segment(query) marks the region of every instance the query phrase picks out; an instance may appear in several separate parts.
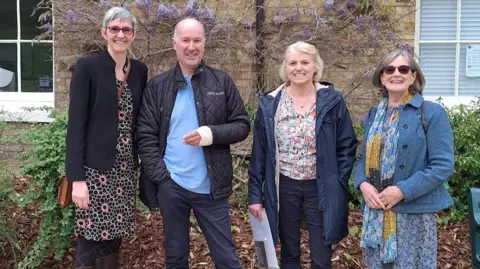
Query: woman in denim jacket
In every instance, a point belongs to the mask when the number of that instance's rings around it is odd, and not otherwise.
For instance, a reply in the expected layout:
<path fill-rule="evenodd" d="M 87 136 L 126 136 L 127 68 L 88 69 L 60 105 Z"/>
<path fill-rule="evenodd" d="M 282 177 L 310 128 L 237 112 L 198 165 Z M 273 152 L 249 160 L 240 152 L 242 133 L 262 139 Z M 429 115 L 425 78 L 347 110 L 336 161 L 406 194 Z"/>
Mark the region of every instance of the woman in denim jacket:
<path fill-rule="evenodd" d="M 355 171 L 355 187 L 361 190 L 365 203 L 361 241 L 364 263 L 370 268 L 436 268 L 437 245 L 435 213 L 454 204 L 444 185 L 453 172 L 454 164 L 453 136 L 447 113 L 441 105 L 423 100 L 422 91 L 425 85 L 425 79 L 420 68 L 411 55 L 405 51 L 397 50 L 384 56 L 377 67 L 372 79 L 373 85 L 379 88 L 384 97 L 381 102 L 370 110 L 365 121 L 365 134 L 360 155 L 357 160 Z"/>

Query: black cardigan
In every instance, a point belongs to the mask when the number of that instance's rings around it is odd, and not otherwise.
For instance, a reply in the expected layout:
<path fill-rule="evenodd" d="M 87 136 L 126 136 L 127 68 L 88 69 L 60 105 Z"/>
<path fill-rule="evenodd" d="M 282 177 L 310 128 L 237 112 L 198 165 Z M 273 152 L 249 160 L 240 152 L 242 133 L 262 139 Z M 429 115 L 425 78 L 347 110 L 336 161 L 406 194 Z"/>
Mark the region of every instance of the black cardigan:
<path fill-rule="evenodd" d="M 69 181 L 80 181 L 85 180 L 85 174 L 84 165 L 101 170 L 107 170 L 113 167 L 117 150 L 116 149 L 118 133 L 118 102 L 115 69 L 115 62 L 106 50 L 99 54 L 82 58 L 77 61 L 70 85 L 70 99 L 66 145 L 66 173 Z M 142 98 L 143 91 L 146 85 L 148 74 L 147 67 L 141 62 L 131 59 L 131 67 L 127 83 L 133 98 L 133 115 L 132 134 L 135 134 L 136 120 Z"/>

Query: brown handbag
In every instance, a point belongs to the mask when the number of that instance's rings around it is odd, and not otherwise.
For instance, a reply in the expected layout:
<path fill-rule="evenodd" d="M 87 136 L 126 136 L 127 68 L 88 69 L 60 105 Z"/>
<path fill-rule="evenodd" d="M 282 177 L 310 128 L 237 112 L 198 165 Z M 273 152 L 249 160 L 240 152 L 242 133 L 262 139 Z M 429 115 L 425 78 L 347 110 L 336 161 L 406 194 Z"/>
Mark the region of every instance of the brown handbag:
<path fill-rule="evenodd" d="M 62 176 L 58 182 L 58 190 L 57 201 L 61 208 L 64 208 L 72 204 L 72 182 L 68 182 L 66 175 Z"/>
<path fill-rule="evenodd" d="M 72 182 L 68 181 L 66 175 L 62 175 L 57 184 L 58 188 L 57 201 L 61 208 L 64 208 L 72 204 Z M 120 88 L 118 91 L 118 100 L 120 101 L 121 97 L 123 94 L 126 83 L 130 70 L 130 60 L 131 59 L 127 58 L 127 64 L 124 79 Z"/>

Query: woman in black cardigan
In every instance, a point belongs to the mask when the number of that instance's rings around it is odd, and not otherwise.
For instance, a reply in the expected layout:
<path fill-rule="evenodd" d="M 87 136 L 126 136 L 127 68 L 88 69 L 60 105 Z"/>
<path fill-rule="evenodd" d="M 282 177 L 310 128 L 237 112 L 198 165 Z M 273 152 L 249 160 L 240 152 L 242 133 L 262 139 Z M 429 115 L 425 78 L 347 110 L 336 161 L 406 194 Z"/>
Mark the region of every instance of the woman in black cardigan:
<path fill-rule="evenodd" d="M 102 35 L 107 42 L 107 51 L 96 55 L 79 59 L 76 63 L 70 87 L 69 119 L 66 142 L 67 149 L 66 164 L 67 178 L 73 182 L 72 199 L 76 206 L 75 233 L 78 237 L 77 253 L 74 268 L 118 268 L 118 255 L 121 239 L 132 235 L 135 216 L 136 172 L 138 161 L 135 145 L 135 127 L 137 114 L 147 79 L 147 67 L 141 62 L 127 58 L 128 49 L 135 37 L 136 20 L 133 14 L 121 7 L 114 7 L 106 12 L 101 31 Z M 122 85 L 126 78 L 126 84 Z"/>

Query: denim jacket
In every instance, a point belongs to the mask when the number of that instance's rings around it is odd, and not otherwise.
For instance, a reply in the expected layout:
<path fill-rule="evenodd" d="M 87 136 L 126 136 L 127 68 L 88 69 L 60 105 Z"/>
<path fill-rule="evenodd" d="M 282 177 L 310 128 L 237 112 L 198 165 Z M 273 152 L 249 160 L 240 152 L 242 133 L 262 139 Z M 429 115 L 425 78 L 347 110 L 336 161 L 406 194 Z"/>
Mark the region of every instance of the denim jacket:
<path fill-rule="evenodd" d="M 425 101 L 425 112 L 426 132 L 423 128 L 421 116 L 421 105 L 424 101 L 423 96 L 417 93 L 406 105 L 400 105 L 400 112 L 398 152 L 394 177 L 394 184 L 404 193 L 404 199 L 391 209 L 397 213 L 434 213 L 449 207 L 454 203 L 444 184 L 452 174 L 454 170 L 454 151 L 453 134 L 446 111 L 441 105 L 433 102 Z M 364 127 L 365 131 L 361 152 L 356 162 L 354 181 L 357 191 L 362 182 L 366 181 L 365 166 L 366 141 L 370 127 L 376 113 L 376 106 L 369 111 Z"/>

